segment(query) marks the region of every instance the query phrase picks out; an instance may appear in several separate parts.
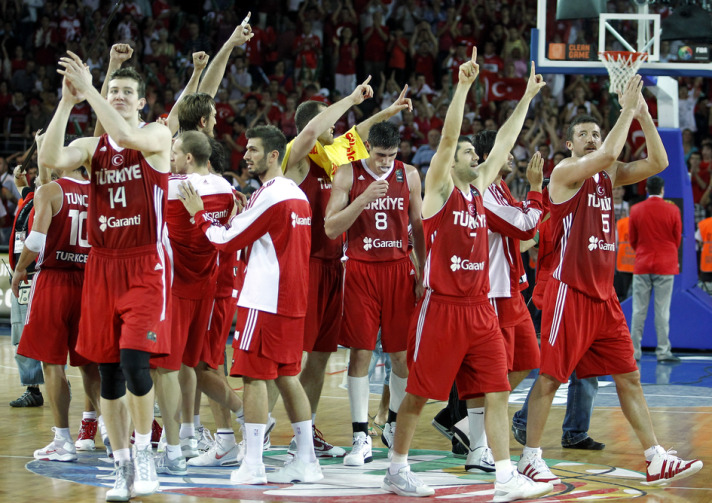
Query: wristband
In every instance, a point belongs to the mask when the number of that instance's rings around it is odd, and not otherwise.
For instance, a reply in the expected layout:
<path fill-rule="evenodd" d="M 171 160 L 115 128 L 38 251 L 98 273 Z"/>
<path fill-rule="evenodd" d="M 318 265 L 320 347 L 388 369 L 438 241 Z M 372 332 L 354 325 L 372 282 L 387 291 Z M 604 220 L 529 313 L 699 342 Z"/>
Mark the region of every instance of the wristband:
<path fill-rule="evenodd" d="M 36 231 L 31 231 L 29 235 L 24 242 L 24 246 L 28 248 L 31 252 L 40 252 L 44 248 L 46 240 L 46 234 L 40 233 Z"/>

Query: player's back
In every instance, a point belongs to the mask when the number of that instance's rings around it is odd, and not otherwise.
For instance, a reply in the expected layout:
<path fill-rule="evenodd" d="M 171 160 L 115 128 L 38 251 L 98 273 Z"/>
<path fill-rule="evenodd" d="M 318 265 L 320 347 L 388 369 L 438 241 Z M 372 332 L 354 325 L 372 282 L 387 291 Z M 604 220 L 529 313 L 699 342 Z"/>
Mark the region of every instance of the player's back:
<path fill-rule="evenodd" d="M 305 194 L 309 202 L 312 212 L 312 224 L 311 229 L 312 235 L 310 256 L 316 258 L 327 260 L 339 260 L 343 250 L 343 241 L 341 236 L 336 239 L 331 239 L 326 236 L 324 223 L 326 210 L 331 194 L 332 181 L 322 167 L 307 157 L 309 165 L 309 171 L 299 187 Z"/>
<path fill-rule="evenodd" d="M 613 278 L 615 266 L 615 220 L 612 202 L 612 183 L 608 174 L 604 170 L 585 181 L 578 191 L 567 201 L 560 203 L 551 203 L 552 232 L 554 247 L 554 265 L 553 277 L 584 294 L 596 299 L 605 300 L 615 294 L 613 287 Z"/>
<path fill-rule="evenodd" d="M 348 198 L 351 203 L 375 181 L 382 179 L 388 181 L 388 190 L 384 196 L 370 203 L 359 215 L 347 232 L 346 256 L 357 260 L 375 262 L 399 260 L 407 257 L 409 252 L 408 237 L 410 189 L 408 185 L 406 168 L 402 162 L 396 160 L 389 172 L 382 176 L 376 174 L 367 167 L 366 160 L 352 162 L 353 176 L 352 187 Z"/>
<path fill-rule="evenodd" d="M 165 229 L 164 216 L 168 182 L 168 173 L 162 173 L 151 167 L 140 151 L 118 147 L 106 134 L 100 138 L 92 159 L 88 218 L 89 224 L 89 241 L 93 247 L 109 249 L 117 251 L 161 243 Z"/>

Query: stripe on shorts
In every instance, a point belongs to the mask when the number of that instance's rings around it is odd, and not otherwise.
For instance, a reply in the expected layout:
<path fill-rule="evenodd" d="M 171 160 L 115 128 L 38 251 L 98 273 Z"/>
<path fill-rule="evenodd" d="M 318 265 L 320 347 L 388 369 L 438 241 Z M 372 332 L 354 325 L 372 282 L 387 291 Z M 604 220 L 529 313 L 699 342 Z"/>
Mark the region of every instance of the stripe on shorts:
<path fill-rule="evenodd" d="M 248 314 L 242 336 L 240 344 L 240 350 L 248 351 L 250 347 L 256 324 L 259 311 L 255 309 L 249 309 Z"/>
<path fill-rule="evenodd" d="M 416 334 L 415 348 L 414 352 L 413 361 L 416 361 L 418 353 L 423 327 L 425 320 L 430 298 L 432 290 L 426 288 L 425 298 L 421 307 L 418 320 Z"/>
<path fill-rule="evenodd" d="M 557 295 L 549 340 L 550 345 L 553 346 L 557 338 L 564 310 L 566 297 L 568 290 L 568 285 L 560 281 Z"/>

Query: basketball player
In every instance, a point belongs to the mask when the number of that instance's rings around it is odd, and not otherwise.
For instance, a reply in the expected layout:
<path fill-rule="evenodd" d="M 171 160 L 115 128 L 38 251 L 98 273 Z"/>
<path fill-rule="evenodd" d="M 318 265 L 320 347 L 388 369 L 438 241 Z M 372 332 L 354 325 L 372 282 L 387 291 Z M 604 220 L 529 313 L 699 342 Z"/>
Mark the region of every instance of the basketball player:
<path fill-rule="evenodd" d="M 487 222 L 482 195 L 496 178 L 507 158 L 521 129 L 531 100 L 545 84 L 532 68 L 524 95 L 510 117 L 501 128 L 487 160 L 478 166 L 478 156 L 469 138 L 459 136 L 467 95 L 478 74 L 477 51 L 474 47 L 471 60 L 460 66 L 457 87 L 446 115 L 440 143 L 426 176 L 423 217 L 428 249 L 424 283 L 427 291 L 412 319 L 408 355 L 411 370 L 407 392 L 399 411 L 391 462 L 382 485 L 383 489 L 404 496 L 429 496 L 435 492 L 410 471 L 407 455 L 420 413 L 428 398 L 447 399 L 452 382 L 456 382 L 460 399 L 470 399 L 485 393 L 485 426 L 492 449 L 496 473 L 494 501 L 512 501 L 517 499 L 538 497 L 551 491 L 553 485 L 534 482 L 514 471 L 509 456 L 507 421 L 507 402 L 509 394 L 506 349 L 493 306 L 488 301 L 489 284 L 488 267 Z"/>
<path fill-rule="evenodd" d="M 555 392 L 575 369 L 578 379 L 612 374 L 623 411 L 643 447 L 647 465 L 647 482 L 653 484 L 664 484 L 696 473 L 703 466 L 700 460 L 685 461 L 664 450 L 657 442 L 641 385 L 629 331 L 613 287 L 615 260 L 615 223 L 612 201 L 612 187 L 634 183 L 660 172 L 668 165 L 667 154 L 642 95 L 642 78 L 636 74 L 626 85 L 620 96 L 621 114 L 604 142 L 601 137 L 600 126 L 593 117 L 586 115 L 576 117 L 569 126 L 566 145 L 573 154 L 559 163 L 552 172 L 549 188 L 555 259 L 553 276 L 547 284 L 543 302 L 540 374 L 531 392 L 528 415 L 526 445 L 518 465 L 519 471 L 535 480 L 557 483 L 559 479 L 549 469 L 541 456 L 541 437 Z M 644 133 L 648 151 L 647 159 L 626 163 L 616 161 L 625 143 L 633 119 L 638 120 Z"/>
<path fill-rule="evenodd" d="M 42 361 L 46 384 L 46 389 L 54 418 L 54 441 L 44 448 L 34 452 L 35 459 L 57 461 L 75 461 L 77 457 L 69 429 L 70 390 L 65 371 L 68 353 L 71 366 L 79 367 L 87 395 L 96 412 L 100 410 L 99 395 L 100 380 L 97 365 L 80 356 L 75 349 L 79 328 L 81 294 L 84 278 L 84 268 L 89 250 L 86 225 L 89 183 L 82 175 L 81 170 L 74 170 L 61 178 L 37 189 L 34 197 L 33 222 L 12 278 L 13 293 L 18 296 L 19 283 L 27 279 L 27 266 L 37 259 L 36 271 L 28 307 L 27 321 L 18 350 L 19 354 Z"/>
<path fill-rule="evenodd" d="M 131 68 L 123 68 L 111 74 L 107 101 L 92 85 L 90 72 L 78 56 L 69 51 L 60 61 L 59 73 L 64 76 L 62 97 L 39 152 L 39 162 L 53 169 L 71 171 L 80 166 L 86 167 L 90 174 L 89 210 L 87 219 L 91 249 L 86 267 L 77 353 L 100 364 L 101 382 L 101 404 L 117 467 L 115 486 L 107 492 L 107 501 L 127 501 L 131 495 L 150 495 L 159 488 L 150 444 L 154 398 L 153 385 L 149 370 L 149 357 L 168 353 L 169 338 L 165 332 L 170 306 L 170 266 L 163 243 L 167 231 L 163 219 L 170 162 L 171 134 L 165 126 L 155 123 L 141 126 L 139 112 L 145 104 L 143 79 Z M 67 120 L 72 107 L 85 97 L 108 133 L 100 137 L 81 138 L 64 147 L 63 142 Z M 135 426 L 135 460 L 130 464 L 129 437 L 129 418 Z"/>
<path fill-rule="evenodd" d="M 230 219 L 228 227 L 223 227 L 204 211 L 202 201 L 190 183 L 183 185 L 184 204 L 196 223 L 218 249 L 233 253 L 248 246 L 245 256 L 246 269 L 243 286 L 238 299 L 238 318 L 233 346 L 235 350 L 231 376 L 243 376 L 246 452 L 240 467 L 231 474 L 231 483 L 238 484 L 288 483 L 293 481 L 315 482 L 323 478 L 313 447 L 309 402 L 297 377 L 301 363 L 303 326 L 307 300 L 311 213 L 307 199 L 294 182 L 281 175 L 281 163 L 286 147 L 286 137 L 274 126 L 260 126 L 247 131 L 248 144 L 245 159 L 252 174 L 259 176 L 263 186 L 254 193 L 244 211 Z M 281 470 L 267 474 L 262 459 L 263 441 L 268 415 L 266 384 L 267 380 L 275 380 L 281 394 L 296 437 L 297 453 Z"/>
<path fill-rule="evenodd" d="M 371 438 L 368 434 L 368 368 L 380 327 L 383 350 L 391 354 L 392 368 L 390 384 L 391 396 L 388 422 L 382 436 L 387 446 L 391 447 L 397 411 L 404 396 L 408 372 L 406 361 L 407 325 L 417 299 L 422 296 L 422 272 L 425 248 L 420 212 L 421 202 L 421 183 L 417 168 L 395 160 L 400 142 L 398 127 L 390 122 L 381 122 L 371 127 L 366 145 L 371 157 L 339 167 L 333 180 L 331 197 L 326 210 L 325 233 L 328 238 L 334 239 L 347 232 L 341 344 L 351 348 L 348 375 L 348 390 L 351 407 L 353 446 L 351 452 L 343 458 L 346 466 L 360 466 L 372 460 Z M 417 274 L 410 259 L 409 226 L 412 231 L 415 252 L 419 269 Z"/>

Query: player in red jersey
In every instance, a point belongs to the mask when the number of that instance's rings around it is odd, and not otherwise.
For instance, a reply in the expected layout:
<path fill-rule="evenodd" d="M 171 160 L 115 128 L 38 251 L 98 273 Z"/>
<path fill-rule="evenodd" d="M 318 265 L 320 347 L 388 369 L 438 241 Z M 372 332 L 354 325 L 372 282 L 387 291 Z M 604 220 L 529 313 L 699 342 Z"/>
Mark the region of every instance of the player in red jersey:
<path fill-rule="evenodd" d="M 238 319 L 236 327 L 231 375 L 243 377 L 246 451 L 240 468 L 231 474 L 231 483 L 242 484 L 288 483 L 293 481 L 314 482 L 323 478 L 313 446 L 309 403 L 297 376 L 301 367 L 302 339 L 308 287 L 308 262 L 311 234 L 311 211 L 306 197 L 293 181 L 281 176 L 281 161 L 286 148 L 286 137 L 274 126 L 261 126 L 247 131 L 248 146 L 245 158 L 251 173 L 260 177 L 264 185 L 253 194 L 245 210 L 231 219 L 228 227 L 222 226 L 203 210 L 203 203 L 190 183 L 184 185 L 184 203 L 198 226 L 218 249 L 233 252 L 247 247 L 244 260 L 246 264 L 244 282 L 238 298 Z M 264 434 L 267 426 L 268 409 L 266 383 L 274 379 L 284 401 L 297 440 L 297 454 L 280 470 L 266 474 L 262 456 Z"/>
<path fill-rule="evenodd" d="M 533 65 L 524 96 L 497 134 L 497 140 L 486 161 L 478 166 L 478 157 L 470 139 L 459 135 L 467 95 L 478 74 L 477 51 L 473 48 L 472 59 L 460 66 L 457 87 L 446 115 L 441 141 L 426 176 L 423 215 L 427 247 L 424 282 L 426 293 L 412 319 L 408 355 L 410 373 L 407 392 L 399 411 L 391 462 L 382 485 L 383 489 L 404 496 L 429 496 L 435 492 L 410 471 L 406 456 L 420 414 L 428 398 L 446 400 L 454 380 L 457 384 L 458 394 L 471 405 L 471 399 L 485 394 L 485 423 L 496 466 L 494 501 L 511 501 L 515 499 L 537 497 L 552 491 L 551 484 L 536 483 L 514 471 L 509 456 L 507 421 L 507 402 L 510 388 L 507 378 L 507 355 L 495 311 L 488 299 L 489 286 L 488 268 L 487 221 L 482 195 L 494 180 L 506 160 L 523 124 L 530 102 L 544 84 L 541 76 L 535 74 Z"/>
<path fill-rule="evenodd" d="M 71 171 L 82 165 L 88 169 L 91 182 L 88 217 L 89 241 L 92 246 L 86 268 L 77 353 L 100 364 L 102 408 L 117 467 L 115 486 L 107 492 L 107 499 L 125 501 L 131 494 L 150 495 L 159 487 L 150 445 L 154 394 L 149 368 L 149 357 L 168 353 L 170 340 L 165 332 L 170 308 L 170 264 L 163 244 L 167 233 L 163 220 L 169 171 L 171 135 L 165 126 L 155 123 L 140 127 L 139 111 L 145 104 L 145 87 L 141 78 L 132 68 L 123 68 L 110 75 L 108 99 L 104 99 L 91 83 L 91 73 L 78 56 L 68 51 L 68 56 L 61 58 L 58 73 L 64 76 L 62 97 L 39 152 L 39 162 L 53 169 Z M 71 108 L 85 97 L 108 133 L 100 137 L 80 138 L 63 147 L 64 133 Z M 135 460 L 131 464 L 129 445 L 129 418 L 135 426 Z M 128 389 L 128 400 L 122 400 Z"/>
<path fill-rule="evenodd" d="M 366 145 L 370 154 L 369 158 L 341 166 L 334 177 L 331 197 L 326 209 L 325 234 L 331 240 L 347 232 L 343 306 L 343 322 L 340 344 L 351 348 L 348 381 L 353 433 L 353 449 L 344 459 L 344 465 L 359 466 L 372 460 L 371 440 L 368 434 L 368 368 L 380 327 L 384 352 L 390 352 L 393 364 L 390 382 L 391 396 L 388 421 L 382 439 L 390 447 L 397 412 L 404 395 L 408 372 L 406 361 L 407 325 L 417 299 L 422 296 L 422 271 L 425 247 L 420 211 L 421 201 L 421 185 L 418 170 L 395 159 L 400 142 L 397 126 L 387 122 L 381 122 L 371 127 Z M 417 274 L 410 259 L 409 225 L 412 229 L 415 252 L 420 270 Z"/>
<path fill-rule="evenodd" d="M 535 480 L 558 481 L 541 458 L 541 437 L 555 392 L 574 370 L 579 378 L 612 374 L 622 408 L 644 449 L 647 463 L 647 482 L 654 484 L 664 484 L 693 474 L 702 468 L 700 460 L 684 461 L 658 445 L 641 385 L 630 334 L 613 286 L 615 262 L 615 220 L 612 201 L 612 188 L 637 182 L 662 171 L 668 164 L 667 154 L 642 95 L 642 78 L 637 74 L 628 83 L 619 97 L 622 108 L 620 116 L 606 139 L 602 142 L 600 127 L 593 117 L 584 115 L 573 119 L 567 133 L 567 146 L 573 155 L 558 164 L 552 173 L 549 188 L 555 259 L 553 274 L 546 287 L 543 305 L 541 344 L 541 372 L 530 394 L 526 444 L 517 468 Z M 633 119 L 641 124 L 648 148 L 648 158 L 628 163 L 617 161 Z"/>
<path fill-rule="evenodd" d="M 69 432 L 69 419 L 70 391 L 65 371 L 68 353 L 71 366 L 79 367 L 87 395 L 95 410 L 100 411 L 99 394 L 100 379 L 97 366 L 76 353 L 75 347 L 78 334 L 84 269 L 89 250 L 86 225 L 89 183 L 78 170 L 67 173 L 64 177 L 37 189 L 34 199 L 31 230 L 17 264 L 12 280 L 13 293 L 17 296 L 20 282 L 27 279 L 27 266 L 37 259 L 35 276 L 28 308 L 27 322 L 18 349 L 18 354 L 42 361 L 49 399 L 54 417 L 54 441 L 44 448 L 34 452 L 35 459 L 61 461 L 73 461 L 77 459 L 76 450 Z"/>

